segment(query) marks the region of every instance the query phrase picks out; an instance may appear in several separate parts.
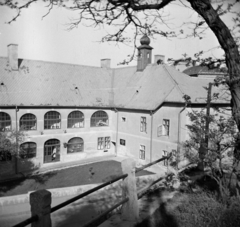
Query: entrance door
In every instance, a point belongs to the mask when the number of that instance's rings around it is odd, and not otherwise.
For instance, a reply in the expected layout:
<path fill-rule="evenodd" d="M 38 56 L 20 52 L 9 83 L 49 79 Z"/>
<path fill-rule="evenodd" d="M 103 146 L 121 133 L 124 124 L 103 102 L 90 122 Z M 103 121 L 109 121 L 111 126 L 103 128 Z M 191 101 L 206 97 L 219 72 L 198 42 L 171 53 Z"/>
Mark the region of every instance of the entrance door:
<path fill-rule="evenodd" d="M 55 162 L 60 161 L 60 141 L 56 139 L 53 139 L 46 141 L 44 147 L 44 163 Z"/>

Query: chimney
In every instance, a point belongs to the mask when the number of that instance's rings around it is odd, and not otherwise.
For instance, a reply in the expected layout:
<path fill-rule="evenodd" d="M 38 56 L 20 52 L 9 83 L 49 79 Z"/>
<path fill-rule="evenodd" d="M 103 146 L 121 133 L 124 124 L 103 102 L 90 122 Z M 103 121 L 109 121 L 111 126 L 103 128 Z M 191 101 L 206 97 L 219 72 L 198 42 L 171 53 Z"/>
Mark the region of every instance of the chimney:
<path fill-rule="evenodd" d="M 163 55 L 154 55 L 154 64 L 164 64 L 165 62 L 165 56 Z"/>
<path fill-rule="evenodd" d="M 9 44 L 8 47 L 8 58 L 9 64 L 12 70 L 18 70 L 18 45 L 16 44 Z"/>
<path fill-rule="evenodd" d="M 110 67 L 111 59 L 101 59 L 101 68 L 104 68 L 109 69 Z"/>

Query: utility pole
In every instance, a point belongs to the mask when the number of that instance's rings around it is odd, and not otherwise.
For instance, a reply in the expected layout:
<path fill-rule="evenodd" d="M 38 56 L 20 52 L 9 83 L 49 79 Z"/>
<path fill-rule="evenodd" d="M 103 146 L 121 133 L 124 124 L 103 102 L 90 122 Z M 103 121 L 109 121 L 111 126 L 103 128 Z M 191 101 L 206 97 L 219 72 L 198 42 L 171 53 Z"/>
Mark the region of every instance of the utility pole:
<path fill-rule="evenodd" d="M 198 166 L 199 170 L 204 171 L 204 159 L 206 155 L 208 150 L 209 132 L 210 116 L 211 98 L 212 83 L 209 83 L 208 90 L 207 98 L 206 115 L 205 132 L 205 136 L 204 141 L 202 140 L 200 145 L 199 152 L 199 157 L 201 161 L 198 164 Z"/>

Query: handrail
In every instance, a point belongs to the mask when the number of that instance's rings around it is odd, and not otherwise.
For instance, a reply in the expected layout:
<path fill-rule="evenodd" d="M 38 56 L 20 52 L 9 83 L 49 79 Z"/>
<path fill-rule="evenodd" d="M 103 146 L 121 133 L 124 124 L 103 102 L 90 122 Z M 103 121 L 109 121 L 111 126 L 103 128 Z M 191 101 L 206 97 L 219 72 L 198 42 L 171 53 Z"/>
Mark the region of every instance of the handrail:
<path fill-rule="evenodd" d="M 136 168 L 135 173 L 139 172 L 144 169 L 157 163 L 166 159 L 169 159 L 172 155 L 172 153 L 170 153 L 170 155 L 159 159 L 155 161 L 145 165 L 139 168 Z"/>
<path fill-rule="evenodd" d="M 23 227 L 28 225 L 32 223 L 33 222 L 37 221 L 38 219 L 38 215 L 35 215 L 31 217 L 13 226 L 14 227 Z"/>
<path fill-rule="evenodd" d="M 113 206 L 101 214 L 97 217 L 85 224 L 83 227 L 94 227 L 99 225 L 104 222 L 104 221 L 108 219 L 107 215 L 112 211 L 121 205 L 125 203 L 130 199 L 128 197 L 122 200 L 118 203 Z"/>
<path fill-rule="evenodd" d="M 137 194 L 138 199 L 142 198 L 147 192 L 149 188 L 150 189 L 153 185 L 169 176 L 171 174 L 166 175 L 168 176 L 161 177 L 158 179 L 149 184 L 148 186 L 138 191 Z"/>
<path fill-rule="evenodd" d="M 119 180 L 127 177 L 128 175 L 129 174 L 124 174 L 116 178 L 106 182 L 85 192 L 66 201 L 57 205 L 56 206 L 51 208 L 51 212 L 50 213 L 54 212 L 73 202 L 90 194 L 106 186 Z M 14 227 L 23 227 L 27 225 L 32 223 L 33 222 L 38 220 L 38 215 L 35 215 L 30 218 L 26 219 L 23 221 L 13 226 Z M 126 199 L 126 201 L 124 200 L 126 203 L 127 201 Z"/>
<path fill-rule="evenodd" d="M 57 211 L 59 209 L 60 209 L 65 206 L 73 202 L 90 194 L 106 186 L 119 180 L 127 177 L 128 175 L 129 174 L 125 174 L 123 175 L 122 175 L 114 179 L 104 183 L 85 192 L 64 202 L 59 204 L 54 207 L 51 208 L 51 213 Z"/>

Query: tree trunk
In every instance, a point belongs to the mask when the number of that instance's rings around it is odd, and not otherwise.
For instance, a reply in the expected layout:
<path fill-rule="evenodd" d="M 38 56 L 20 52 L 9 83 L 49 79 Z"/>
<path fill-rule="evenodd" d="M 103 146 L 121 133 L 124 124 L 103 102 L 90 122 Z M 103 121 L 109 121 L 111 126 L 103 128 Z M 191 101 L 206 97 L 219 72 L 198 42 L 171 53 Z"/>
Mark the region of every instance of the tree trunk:
<path fill-rule="evenodd" d="M 229 79 L 228 83 L 230 90 L 232 98 L 231 100 L 232 114 L 237 125 L 239 132 L 240 130 L 240 57 L 237 45 L 230 32 L 229 28 L 225 25 L 211 5 L 210 0 L 188 0 L 195 11 L 200 15 L 201 15 L 206 22 L 217 38 L 219 42 L 225 53 L 226 63 L 230 79 Z M 239 154 L 240 152 L 240 135 L 238 138 L 236 149 L 235 151 Z"/>

